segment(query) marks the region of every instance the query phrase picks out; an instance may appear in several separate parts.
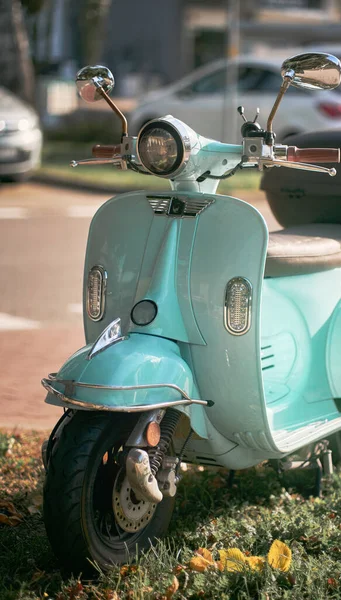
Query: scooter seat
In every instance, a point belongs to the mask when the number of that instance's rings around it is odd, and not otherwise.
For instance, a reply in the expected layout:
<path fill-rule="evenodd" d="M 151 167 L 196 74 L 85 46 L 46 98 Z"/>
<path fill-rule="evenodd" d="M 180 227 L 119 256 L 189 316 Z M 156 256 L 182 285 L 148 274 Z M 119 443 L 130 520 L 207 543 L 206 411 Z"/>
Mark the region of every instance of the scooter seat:
<path fill-rule="evenodd" d="M 268 249 L 265 272 L 265 277 L 278 277 L 300 275 L 333 269 L 341 266 L 341 224 L 317 224 L 319 223 L 296 226 L 271 233 L 269 239 Z"/>

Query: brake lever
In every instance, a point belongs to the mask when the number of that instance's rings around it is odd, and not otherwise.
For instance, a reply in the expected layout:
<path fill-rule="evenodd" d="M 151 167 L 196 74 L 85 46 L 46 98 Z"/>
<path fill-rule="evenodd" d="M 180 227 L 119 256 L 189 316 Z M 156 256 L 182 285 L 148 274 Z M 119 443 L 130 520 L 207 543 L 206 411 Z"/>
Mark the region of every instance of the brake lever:
<path fill-rule="evenodd" d="M 79 161 L 73 160 L 70 162 L 70 166 L 74 168 L 78 166 L 87 165 L 111 164 L 121 170 L 127 170 L 127 164 L 125 160 L 120 157 L 114 157 L 116 158 L 110 157 L 112 158 L 93 158 L 78 160 Z"/>
<path fill-rule="evenodd" d="M 328 168 L 316 165 L 312 165 L 307 163 L 303 163 L 288 161 L 279 160 L 275 159 L 269 160 L 268 158 L 262 159 L 262 158 L 258 160 L 259 169 L 263 171 L 263 167 L 279 167 L 283 166 L 289 168 L 318 172 L 325 173 L 331 176 L 335 176 L 337 172 L 335 168 Z"/>

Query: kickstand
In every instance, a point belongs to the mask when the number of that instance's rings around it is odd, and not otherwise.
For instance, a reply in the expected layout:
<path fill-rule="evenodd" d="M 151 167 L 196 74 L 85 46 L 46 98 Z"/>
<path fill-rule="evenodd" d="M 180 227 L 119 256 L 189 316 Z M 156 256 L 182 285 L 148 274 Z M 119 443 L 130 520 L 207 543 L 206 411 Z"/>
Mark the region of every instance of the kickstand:
<path fill-rule="evenodd" d="M 230 488 L 232 487 L 235 475 L 236 470 L 230 470 L 228 475 L 227 482 L 227 487 Z"/>
<path fill-rule="evenodd" d="M 314 461 L 315 463 L 316 471 L 315 478 L 315 482 L 313 490 L 313 496 L 320 498 L 322 494 L 321 483 L 322 483 L 323 469 L 322 464 L 319 458 L 318 458 Z"/>
<path fill-rule="evenodd" d="M 314 449 L 306 459 L 302 460 L 295 460 L 288 457 L 283 460 L 279 460 L 269 461 L 270 465 L 275 469 L 279 477 L 281 478 L 285 472 L 293 470 L 311 470 L 315 471 L 314 483 L 312 489 L 312 494 L 316 497 L 321 497 L 322 489 L 322 475 L 329 476 L 333 473 L 332 451 L 328 449 L 328 440 L 322 440 L 316 444 Z M 304 493 L 307 493 L 306 488 Z"/>

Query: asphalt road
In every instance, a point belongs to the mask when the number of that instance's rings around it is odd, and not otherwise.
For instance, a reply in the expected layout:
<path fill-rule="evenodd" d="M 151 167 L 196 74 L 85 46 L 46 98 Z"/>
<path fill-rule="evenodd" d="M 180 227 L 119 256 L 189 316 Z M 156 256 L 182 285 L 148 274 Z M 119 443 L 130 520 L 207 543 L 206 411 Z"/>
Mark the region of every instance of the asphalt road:
<path fill-rule="evenodd" d="M 61 409 L 44 404 L 45 391 L 40 384 L 41 378 L 58 369 L 68 356 L 84 344 L 82 325 L 82 288 L 83 264 L 88 230 L 91 218 L 99 206 L 108 198 L 108 194 L 95 194 L 30 183 L 22 185 L 0 185 L 0 261 L 1 283 L 0 306 L 0 346 L 1 368 L 0 391 L 0 426 L 11 429 L 18 428 L 50 429 L 61 414 Z M 264 202 L 262 193 L 243 193 L 243 199 L 255 204 L 268 221 L 271 229 L 277 228 Z"/>

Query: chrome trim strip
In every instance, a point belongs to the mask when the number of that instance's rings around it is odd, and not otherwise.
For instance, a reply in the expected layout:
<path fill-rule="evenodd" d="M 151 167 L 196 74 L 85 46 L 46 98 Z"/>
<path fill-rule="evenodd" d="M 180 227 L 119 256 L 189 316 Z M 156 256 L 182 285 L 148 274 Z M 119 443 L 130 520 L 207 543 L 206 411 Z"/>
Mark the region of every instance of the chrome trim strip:
<path fill-rule="evenodd" d="M 88 274 L 87 281 L 86 306 L 87 315 L 91 320 L 95 322 L 99 321 L 103 318 L 105 310 L 105 303 L 106 295 L 107 281 L 108 275 L 106 270 L 100 265 L 94 265 L 90 270 Z M 100 305 L 100 311 L 97 317 L 93 317 L 90 312 L 90 293 L 89 280 L 91 275 L 94 271 L 98 271 L 101 276 L 101 282 Z"/>
<path fill-rule="evenodd" d="M 233 335 L 237 335 L 238 336 L 243 335 L 248 332 L 251 326 L 252 293 L 252 285 L 249 280 L 244 277 L 239 276 L 233 278 L 227 283 L 225 295 L 224 308 L 224 325 L 227 331 Z M 230 291 L 233 285 L 238 284 L 245 286 L 247 289 L 247 296 L 246 300 L 247 304 L 246 308 L 246 312 L 244 320 L 244 325 L 242 329 L 238 329 L 232 325 L 232 321 L 231 308 L 230 295 Z"/>
<path fill-rule="evenodd" d="M 183 398 L 179 400 L 148 405 L 120 406 L 111 407 L 80 401 L 70 397 L 55 389 L 47 379 L 43 378 L 41 382 L 45 389 L 60 399 L 64 403 L 91 409 L 94 410 L 100 410 L 112 412 L 141 412 L 145 411 L 165 408 L 173 406 L 197 404 L 205 406 L 210 406 L 210 401 L 191 399 L 181 388 L 174 384 L 154 384 L 130 386 L 104 386 L 56 379 L 55 374 L 51 374 L 50 381 L 55 381 L 66 386 L 84 387 L 93 389 L 97 389 L 117 391 L 124 391 L 138 389 L 161 388 L 171 388 L 181 393 Z"/>

